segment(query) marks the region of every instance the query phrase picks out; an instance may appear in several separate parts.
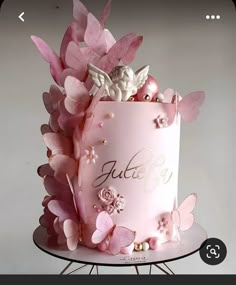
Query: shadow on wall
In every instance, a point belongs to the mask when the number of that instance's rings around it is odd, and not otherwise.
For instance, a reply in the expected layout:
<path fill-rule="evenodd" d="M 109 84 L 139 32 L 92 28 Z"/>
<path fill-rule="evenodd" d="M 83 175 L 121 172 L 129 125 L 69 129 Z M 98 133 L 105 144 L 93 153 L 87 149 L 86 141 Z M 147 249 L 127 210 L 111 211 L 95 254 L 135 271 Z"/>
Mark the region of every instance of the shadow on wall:
<path fill-rule="evenodd" d="M 3 4 L 4 0 L 0 0 L 0 9 L 1 11 L 2 2 Z"/>
<path fill-rule="evenodd" d="M 236 0 L 232 0 L 235 6 L 235 10 L 236 8 Z"/>

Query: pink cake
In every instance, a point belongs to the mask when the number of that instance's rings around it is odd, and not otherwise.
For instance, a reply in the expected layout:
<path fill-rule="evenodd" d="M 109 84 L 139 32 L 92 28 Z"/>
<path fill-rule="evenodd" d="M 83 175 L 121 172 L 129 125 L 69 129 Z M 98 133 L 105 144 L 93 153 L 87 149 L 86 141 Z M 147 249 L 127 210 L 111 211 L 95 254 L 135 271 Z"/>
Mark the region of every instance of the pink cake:
<path fill-rule="evenodd" d="M 181 118 L 186 122 L 191 122 L 196 119 L 205 96 L 202 91 L 192 92 L 182 98 L 177 92 L 170 88 L 162 93 L 155 78 L 149 74 L 150 66 L 146 65 L 134 72 L 129 65 L 134 59 L 143 38 L 133 33 L 128 34 L 116 41 L 113 36 L 104 26 L 112 6 L 109 0 L 98 21 L 79 0 L 74 0 L 73 21 L 68 28 L 62 41 L 59 57 L 40 37 L 32 36 L 33 40 L 43 57 L 50 65 L 50 71 L 57 85 L 51 85 L 49 92 L 43 93 L 43 101 L 50 116 L 48 124 L 42 125 L 41 130 L 47 149 L 48 163 L 38 167 L 38 174 L 42 177 L 47 194 L 43 201 L 44 213 L 40 218 L 40 224 L 47 229 L 48 235 L 55 238 L 58 247 L 68 250 L 74 250 L 81 245 L 111 254 L 132 254 L 133 250 L 158 250 L 164 242 L 178 242 L 180 238 L 180 231 L 188 230 L 194 222 L 193 210 L 196 203 L 196 194 L 191 194 L 179 205 L 177 200 L 178 196 L 178 178 L 180 131 Z"/>

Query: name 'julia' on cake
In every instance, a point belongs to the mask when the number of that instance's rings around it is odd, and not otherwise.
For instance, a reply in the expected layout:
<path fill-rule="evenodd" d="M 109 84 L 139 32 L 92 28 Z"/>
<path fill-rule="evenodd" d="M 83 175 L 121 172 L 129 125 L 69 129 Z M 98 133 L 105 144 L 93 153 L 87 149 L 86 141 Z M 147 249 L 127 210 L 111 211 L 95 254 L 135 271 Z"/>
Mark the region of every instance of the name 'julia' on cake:
<path fill-rule="evenodd" d="M 151 66 L 145 65 L 134 71 L 130 66 L 144 38 L 131 32 L 117 41 L 105 26 L 111 7 L 111 1 L 108 2 L 98 20 L 79 0 L 74 0 L 73 21 L 66 30 L 58 55 L 41 39 L 35 36 L 31 37 L 43 57 L 50 65 L 50 71 L 56 85 L 51 85 L 49 92 L 43 93 L 43 101 L 49 116 L 49 122 L 40 127 L 47 150 L 48 162 L 38 168 L 38 173 L 42 178 L 47 194 L 43 201 L 44 212 L 40 219 L 40 225 L 46 228 L 49 236 L 56 236 L 59 247 L 75 250 L 79 244 L 115 255 L 120 253 L 132 254 L 133 250 L 158 250 L 162 243 L 180 241 L 180 231 L 188 230 L 194 222 L 193 210 L 196 204 L 197 194 L 191 194 L 179 205 L 177 200 L 178 196 L 178 176 L 180 133 L 180 121 L 191 122 L 196 119 L 205 97 L 204 92 L 196 91 L 182 97 L 170 87 L 162 93 L 157 80 L 149 73 Z"/>

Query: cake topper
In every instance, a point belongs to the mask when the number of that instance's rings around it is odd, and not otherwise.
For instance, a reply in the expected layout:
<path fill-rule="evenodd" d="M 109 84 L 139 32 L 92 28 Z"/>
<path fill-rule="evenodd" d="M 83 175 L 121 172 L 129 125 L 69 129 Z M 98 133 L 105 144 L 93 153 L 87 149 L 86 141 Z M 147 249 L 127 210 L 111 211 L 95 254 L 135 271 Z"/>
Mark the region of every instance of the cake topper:
<path fill-rule="evenodd" d="M 149 67 L 148 65 L 144 66 L 135 72 L 128 66 L 117 66 L 108 74 L 104 71 L 100 69 L 92 64 L 88 64 L 88 71 L 97 88 L 99 88 L 103 86 L 108 96 L 110 96 L 112 100 L 117 101 L 127 101 L 132 95 L 136 94 L 138 90 L 143 86 L 148 77 Z"/>

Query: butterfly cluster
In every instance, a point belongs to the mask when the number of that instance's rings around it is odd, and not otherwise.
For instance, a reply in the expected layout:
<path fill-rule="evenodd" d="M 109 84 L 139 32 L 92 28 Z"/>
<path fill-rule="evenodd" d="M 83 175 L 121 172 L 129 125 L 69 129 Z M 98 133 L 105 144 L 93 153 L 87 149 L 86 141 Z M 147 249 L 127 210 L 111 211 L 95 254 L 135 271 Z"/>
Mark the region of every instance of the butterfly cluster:
<path fill-rule="evenodd" d="M 91 96 L 91 89 L 94 84 L 88 70 L 88 64 L 93 64 L 108 73 L 121 63 L 127 65 L 133 61 L 137 51 L 143 41 L 143 37 L 131 32 L 117 41 L 109 30 L 104 27 L 110 13 L 111 7 L 111 0 L 107 2 L 100 16 L 97 18 L 84 6 L 80 0 L 73 0 L 73 20 L 68 27 L 61 43 L 59 55 L 42 39 L 36 36 L 31 36 L 32 40 L 45 60 L 49 63 L 51 74 L 56 84 L 51 86 L 49 92 L 43 92 L 43 101 L 46 109 L 49 114 L 49 122 L 41 126 L 41 132 L 47 148 L 48 163 L 38 167 L 38 173 L 43 179 L 47 194 L 43 201 L 44 212 L 40 219 L 40 224 L 45 227 L 50 235 L 57 237 L 58 243 L 66 245 L 70 250 L 74 250 L 79 242 L 84 243 L 88 241 L 86 245 L 92 247 L 91 238 L 86 238 L 86 231 L 84 231 L 83 241 L 81 236 L 82 226 L 88 222 L 84 204 L 82 192 L 80 188 L 83 175 L 83 163 L 94 163 L 96 159 L 96 154 L 92 148 L 84 143 L 87 131 L 91 125 L 94 110 L 98 102 L 103 97 L 103 91 L 102 87 Z"/>

